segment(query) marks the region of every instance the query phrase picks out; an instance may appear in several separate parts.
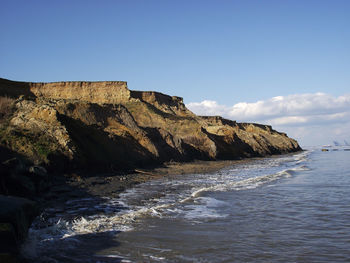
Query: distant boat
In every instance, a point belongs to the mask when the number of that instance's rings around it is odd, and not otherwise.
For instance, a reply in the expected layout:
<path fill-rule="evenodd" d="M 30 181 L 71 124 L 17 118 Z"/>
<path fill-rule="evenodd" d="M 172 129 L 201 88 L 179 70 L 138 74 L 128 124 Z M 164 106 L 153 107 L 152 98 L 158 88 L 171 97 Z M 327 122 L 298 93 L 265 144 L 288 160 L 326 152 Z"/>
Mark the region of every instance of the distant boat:
<path fill-rule="evenodd" d="M 325 152 L 330 150 L 328 149 L 323 148 L 322 151 Z"/>

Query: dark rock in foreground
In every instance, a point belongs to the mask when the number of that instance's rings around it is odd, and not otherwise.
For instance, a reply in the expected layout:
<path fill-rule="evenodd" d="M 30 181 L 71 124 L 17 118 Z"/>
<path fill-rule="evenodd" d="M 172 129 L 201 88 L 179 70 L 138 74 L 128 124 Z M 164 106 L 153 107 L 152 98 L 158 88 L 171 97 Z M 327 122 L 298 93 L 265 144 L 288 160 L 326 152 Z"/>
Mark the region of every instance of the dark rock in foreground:
<path fill-rule="evenodd" d="M 27 199 L 18 197 L 10 196 L 0 196 L 0 244 L 1 242 L 0 251 L 0 262 L 17 262 L 17 255 L 19 251 L 19 247 L 27 235 L 28 230 L 33 220 L 38 214 L 38 209 L 36 203 Z"/>

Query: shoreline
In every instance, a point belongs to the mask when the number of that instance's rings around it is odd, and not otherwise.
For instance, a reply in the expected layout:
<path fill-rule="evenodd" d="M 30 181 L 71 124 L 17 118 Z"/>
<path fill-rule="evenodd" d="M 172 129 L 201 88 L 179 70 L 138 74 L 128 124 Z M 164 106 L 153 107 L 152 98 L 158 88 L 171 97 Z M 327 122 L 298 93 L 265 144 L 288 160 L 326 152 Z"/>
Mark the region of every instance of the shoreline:
<path fill-rule="evenodd" d="M 121 193 L 139 184 L 165 177 L 190 174 L 207 174 L 215 172 L 227 167 L 241 163 L 248 162 L 264 158 L 275 157 L 297 153 L 302 151 L 261 157 L 246 158 L 238 160 L 227 160 L 207 161 L 195 160 L 197 161 L 183 163 L 175 162 L 166 163 L 159 167 L 144 169 L 135 169 L 133 172 L 125 174 L 115 173 L 89 174 L 82 171 L 78 173 L 73 173 L 55 176 L 52 187 L 41 197 L 45 200 L 41 207 L 44 208 L 54 204 L 60 203 L 62 204 L 72 198 L 78 198 L 93 197 L 100 198 L 107 197 L 118 198 Z"/>
<path fill-rule="evenodd" d="M 175 162 L 167 163 L 160 167 L 144 169 L 135 169 L 134 172 L 124 174 L 114 173 L 88 174 L 82 171 L 80 172 L 54 176 L 53 184 L 41 198 L 45 201 L 41 204 L 43 209 L 49 206 L 60 203 L 62 204 L 72 198 L 99 197 L 109 197 L 118 198 L 119 194 L 139 184 L 165 177 L 177 175 L 209 173 L 214 172 L 226 167 L 239 163 L 253 160 L 255 158 L 246 158 L 248 159 L 236 160 L 214 161 L 196 161 L 185 163 L 181 163 Z"/>

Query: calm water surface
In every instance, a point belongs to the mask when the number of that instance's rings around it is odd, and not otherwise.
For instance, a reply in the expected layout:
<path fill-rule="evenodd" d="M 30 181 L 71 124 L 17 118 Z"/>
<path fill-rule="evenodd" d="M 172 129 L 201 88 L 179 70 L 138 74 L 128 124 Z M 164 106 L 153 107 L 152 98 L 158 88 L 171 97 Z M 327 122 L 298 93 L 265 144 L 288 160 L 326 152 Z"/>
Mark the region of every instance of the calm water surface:
<path fill-rule="evenodd" d="M 139 185 L 121 195 L 119 199 L 106 198 L 103 202 L 92 199 L 70 200 L 65 211 L 52 209 L 47 212 L 51 215 L 43 222 L 38 219 L 30 231 L 30 236 L 22 251 L 31 262 L 285 262 L 350 262 L 350 152 L 340 148 L 336 151 L 323 152 L 315 148 L 304 152 L 289 155 L 245 161 L 211 174 L 173 176 Z M 81 213 L 88 209 L 92 211 L 89 216 L 81 217 Z"/>

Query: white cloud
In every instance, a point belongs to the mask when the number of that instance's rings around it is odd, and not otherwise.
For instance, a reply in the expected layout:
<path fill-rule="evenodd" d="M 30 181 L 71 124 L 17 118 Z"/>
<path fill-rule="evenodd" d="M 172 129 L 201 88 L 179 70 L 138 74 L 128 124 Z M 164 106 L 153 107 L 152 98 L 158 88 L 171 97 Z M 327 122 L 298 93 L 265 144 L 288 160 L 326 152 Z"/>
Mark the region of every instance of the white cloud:
<path fill-rule="evenodd" d="M 331 141 L 341 136 L 340 140 L 349 140 L 350 134 L 350 95 L 345 95 L 337 97 L 328 94 L 320 93 L 312 94 L 297 94 L 286 96 L 278 96 L 267 100 L 254 102 L 254 103 L 241 102 L 231 106 L 221 105 L 214 101 L 207 100 L 200 102 L 193 102 L 186 105 L 190 110 L 199 115 L 218 115 L 241 122 L 257 122 L 269 124 L 282 131 L 288 130 L 291 136 L 306 142 L 311 140 L 314 145 L 317 139 L 321 145 L 326 140 Z"/>

